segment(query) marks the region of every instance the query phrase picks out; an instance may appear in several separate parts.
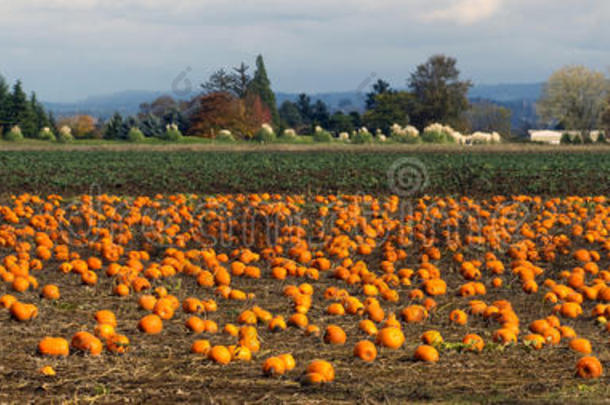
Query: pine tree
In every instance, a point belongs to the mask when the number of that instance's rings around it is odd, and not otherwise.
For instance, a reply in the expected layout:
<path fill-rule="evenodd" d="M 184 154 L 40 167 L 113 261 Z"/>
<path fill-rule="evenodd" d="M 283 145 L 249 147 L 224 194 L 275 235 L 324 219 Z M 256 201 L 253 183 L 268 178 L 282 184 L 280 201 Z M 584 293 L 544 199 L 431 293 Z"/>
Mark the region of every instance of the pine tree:
<path fill-rule="evenodd" d="M 49 117 L 47 115 L 42 104 L 38 101 L 35 92 L 32 93 L 30 100 L 30 108 L 33 114 L 35 134 L 37 134 L 45 127 L 49 127 L 50 125 Z"/>
<path fill-rule="evenodd" d="M 254 76 L 249 85 L 249 91 L 259 96 L 264 104 L 268 107 L 271 113 L 272 122 L 275 126 L 279 126 L 279 115 L 275 95 L 271 88 L 271 84 L 267 74 L 262 55 L 259 55 L 256 60 L 256 70 Z"/>
<path fill-rule="evenodd" d="M 33 137 L 37 136 L 35 115 L 32 109 L 26 94 L 23 90 L 21 81 L 19 79 L 13 87 L 13 90 L 10 98 L 9 113 L 9 121 L 11 126 L 18 125 L 25 137 Z"/>
<path fill-rule="evenodd" d="M 123 128 L 123 118 L 117 111 L 106 125 L 104 133 L 104 139 L 114 140 L 121 139 L 121 135 Z"/>
<path fill-rule="evenodd" d="M 0 137 L 2 134 L 4 128 L 4 131 L 10 130 L 9 125 L 9 113 L 10 97 L 9 88 L 3 76 L 0 74 Z"/>

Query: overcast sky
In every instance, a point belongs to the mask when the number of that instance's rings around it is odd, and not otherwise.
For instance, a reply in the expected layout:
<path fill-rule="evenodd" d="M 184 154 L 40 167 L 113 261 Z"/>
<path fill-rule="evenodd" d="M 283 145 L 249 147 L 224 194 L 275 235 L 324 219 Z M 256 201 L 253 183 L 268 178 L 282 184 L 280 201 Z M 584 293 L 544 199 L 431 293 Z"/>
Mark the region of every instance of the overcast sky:
<path fill-rule="evenodd" d="M 256 54 L 263 53 L 275 91 L 310 92 L 358 89 L 373 73 L 400 88 L 416 65 L 435 52 L 456 56 L 463 75 L 476 83 L 521 82 L 542 81 L 555 69 L 566 64 L 583 64 L 605 72 L 610 64 L 610 0 L 240 0 L 0 0 L 0 72 L 10 80 L 21 78 L 28 90 L 36 90 L 44 101 L 71 101 L 91 95 L 136 89 L 169 91 L 175 78 L 189 68 L 187 76 L 193 85 L 202 82 L 218 67 L 237 65 L 243 60 L 252 66 Z"/>

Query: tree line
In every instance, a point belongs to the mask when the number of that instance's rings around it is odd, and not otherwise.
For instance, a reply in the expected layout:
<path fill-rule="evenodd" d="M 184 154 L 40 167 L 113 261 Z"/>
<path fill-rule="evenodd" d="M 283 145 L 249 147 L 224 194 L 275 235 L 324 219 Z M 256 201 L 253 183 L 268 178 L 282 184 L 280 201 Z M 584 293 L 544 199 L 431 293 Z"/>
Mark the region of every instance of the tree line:
<path fill-rule="evenodd" d="M 0 136 L 11 132 L 12 130 L 19 131 L 22 136 L 34 138 L 38 137 L 43 128 L 48 128 L 54 126 L 54 119 L 52 115 L 47 113 L 34 92 L 28 97 L 23 89 L 22 82 L 18 79 L 11 88 L 3 76 L 0 74 Z"/>
<path fill-rule="evenodd" d="M 442 123 L 462 132 L 497 132 L 506 138 L 511 135 L 511 111 L 484 99 L 470 103 L 467 96 L 472 83 L 461 78 L 456 59 L 443 55 L 435 55 L 416 67 L 406 80 L 406 90 L 394 89 L 386 80 L 378 79 L 364 97 L 365 110 L 333 109 L 321 100 L 313 101 L 310 95 L 302 93 L 293 101 L 285 101 L 278 107 L 262 55 L 256 58 L 254 71 L 250 74 L 250 67 L 244 63 L 232 68 L 222 68 L 213 73 L 200 87 L 198 94 L 189 100 L 179 100 L 167 95 L 148 103 L 141 104 L 139 114 L 125 117 L 116 112 L 109 120 L 101 121 L 86 114 L 56 119 L 46 112 L 34 93 L 26 95 L 19 80 L 10 88 L 0 75 L 0 133 L 9 133 L 17 126 L 24 137 L 50 139 L 93 138 L 136 141 L 145 138 L 176 140 L 183 135 L 211 138 L 255 139 L 263 124 L 268 124 L 279 133 L 289 128 L 296 134 L 313 134 L 319 126 L 337 136 L 342 133 L 353 133 L 363 126 L 389 135 L 393 125 L 413 126 L 421 130 L 434 123 Z M 544 94 L 538 104 L 538 112 L 545 126 L 552 128 L 589 131 L 595 129 L 604 129 L 610 133 L 610 94 L 608 80 L 604 75 L 581 67 L 567 67 L 554 73 L 546 84 Z"/>

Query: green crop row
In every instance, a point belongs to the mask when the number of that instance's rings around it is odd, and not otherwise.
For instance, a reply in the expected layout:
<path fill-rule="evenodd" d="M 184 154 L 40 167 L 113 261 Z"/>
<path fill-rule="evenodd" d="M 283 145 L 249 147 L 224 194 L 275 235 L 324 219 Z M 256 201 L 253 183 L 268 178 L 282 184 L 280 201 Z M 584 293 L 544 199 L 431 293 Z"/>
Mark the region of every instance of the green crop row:
<path fill-rule="evenodd" d="M 610 154 L 606 153 L 432 153 L 346 152 L 340 151 L 318 152 L 218 152 L 182 151 L 167 152 L 151 151 L 6 151 L 0 152 L 1 195 L 27 192 L 45 194 L 111 193 L 125 195 L 189 192 L 206 194 L 259 192 L 308 193 L 394 193 L 397 189 L 408 194 L 479 195 L 486 194 L 602 195 L 610 192 Z"/>

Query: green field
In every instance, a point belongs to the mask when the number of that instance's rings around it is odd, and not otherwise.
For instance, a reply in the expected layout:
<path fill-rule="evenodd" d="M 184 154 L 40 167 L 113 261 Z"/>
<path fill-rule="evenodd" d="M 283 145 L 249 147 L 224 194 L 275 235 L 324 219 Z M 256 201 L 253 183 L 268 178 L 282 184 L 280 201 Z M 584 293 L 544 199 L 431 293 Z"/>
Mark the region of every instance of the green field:
<path fill-rule="evenodd" d="M 417 159 L 425 169 L 426 187 L 421 191 L 427 194 L 460 195 L 519 194 L 570 195 L 604 194 L 610 190 L 610 153 L 605 149 L 554 149 L 532 149 L 525 151 L 497 149 L 474 149 L 460 154 L 456 148 L 425 149 L 362 148 L 352 147 L 321 150 L 296 149 L 292 150 L 239 149 L 223 148 L 216 150 L 168 149 L 99 150 L 67 149 L 0 151 L 0 175 L 3 180 L 2 194 L 17 194 L 22 192 L 73 194 L 105 192 L 124 195 L 189 192 L 200 193 L 278 192 L 287 193 L 328 193 L 341 192 L 392 193 L 393 189 L 388 180 L 388 171 L 401 159 Z"/>

